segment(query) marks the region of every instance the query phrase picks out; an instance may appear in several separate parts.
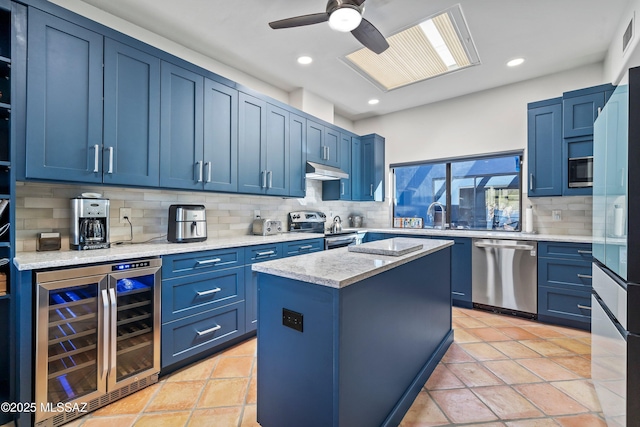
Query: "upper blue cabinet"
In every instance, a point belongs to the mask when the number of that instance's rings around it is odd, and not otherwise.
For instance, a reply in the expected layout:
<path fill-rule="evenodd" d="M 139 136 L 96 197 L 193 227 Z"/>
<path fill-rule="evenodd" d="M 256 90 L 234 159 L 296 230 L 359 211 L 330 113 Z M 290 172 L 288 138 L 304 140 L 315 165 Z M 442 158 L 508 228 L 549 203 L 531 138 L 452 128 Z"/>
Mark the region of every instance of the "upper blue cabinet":
<path fill-rule="evenodd" d="M 340 150 L 341 136 L 340 132 L 324 125 L 309 119 L 307 122 L 307 160 L 309 161 L 336 167 L 340 167 Z"/>
<path fill-rule="evenodd" d="M 528 162 L 528 197 L 549 196 L 561 196 L 562 190 L 562 98 L 555 99 L 528 104 L 528 146 L 527 150 Z"/>
<path fill-rule="evenodd" d="M 563 93 L 563 138 L 570 138 L 588 136 L 593 136 L 593 124 L 598 115 L 613 92 L 614 87 L 611 85 L 602 85 L 594 87 Z"/>
<path fill-rule="evenodd" d="M 361 136 L 361 161 L 360 200 L 365 201 L 384 201 L 385 195 L 384 189 L 385 185 L 384 173 L 385 171 L 385 139 L 379 135 L 375 134 Z"/>
<path fill-rule="evenodd" d="M 290 134 L 289 143 L 290 162 L 289 179 L 289 196 L 303 198 L 306 194 L 306 182 L 305 178 L 307 155 L 307 138 L 306 133 L 307 119 L 290 112 L 289 130 Z"/>
<path fill-rule="evenodd" d="M 31 8 L 28 15 L 28 65 L 27 88 L 26 177 L 31 178 L 100 183 L 103 179 L 103 101 L 103 37 L 96 33 L 35 9 Z"/>

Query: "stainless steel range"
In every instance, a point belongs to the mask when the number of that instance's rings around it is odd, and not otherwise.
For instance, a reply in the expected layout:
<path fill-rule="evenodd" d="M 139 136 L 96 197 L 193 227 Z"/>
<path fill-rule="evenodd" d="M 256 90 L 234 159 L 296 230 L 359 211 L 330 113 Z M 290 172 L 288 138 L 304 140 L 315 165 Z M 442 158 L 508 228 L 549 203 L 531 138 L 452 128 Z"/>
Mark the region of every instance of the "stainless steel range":
<path fill-rule="evenodd" d="M 288 231 L 293 232 L 322 233 L 325 235 L 325 249 L 333 249 L 361 243 L 360 239 L 355 231 L 344 230 L 339 232 L 333 232 L 330 230 L 326 230 L 325 226 L 327 218 L 323 212 L 315 211 L 297 211 L 295 212 L 290 212 L 288 216 Z"/>

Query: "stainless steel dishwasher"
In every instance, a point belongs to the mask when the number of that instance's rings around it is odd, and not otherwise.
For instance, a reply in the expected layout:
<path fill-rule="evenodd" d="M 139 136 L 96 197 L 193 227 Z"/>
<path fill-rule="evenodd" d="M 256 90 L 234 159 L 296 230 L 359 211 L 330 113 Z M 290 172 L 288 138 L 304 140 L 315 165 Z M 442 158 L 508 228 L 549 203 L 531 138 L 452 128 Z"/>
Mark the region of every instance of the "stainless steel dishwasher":
<path fill-rule="evenodd" d="M 487 239 L 473 239 L 472 258 L 472 299 L 474 306 L 531 317 L 537 317 L 537 242 L 531 241 Z"/>

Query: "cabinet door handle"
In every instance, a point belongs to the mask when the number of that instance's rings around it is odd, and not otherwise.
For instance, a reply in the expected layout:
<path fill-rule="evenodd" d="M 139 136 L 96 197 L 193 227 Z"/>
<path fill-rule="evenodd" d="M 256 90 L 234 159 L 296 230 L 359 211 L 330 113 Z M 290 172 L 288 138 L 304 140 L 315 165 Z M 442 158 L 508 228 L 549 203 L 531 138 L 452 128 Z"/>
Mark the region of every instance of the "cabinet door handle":
<path fill-rule="evenodd" d="M 577 274 L 577 277 L 581 279 L 592 279 L 592 276 L 591 275 L 581 274 Z"/>
<path fill-rule="evenodd" d="M 113 155 L 113 151 L 114 153 L 113 147 L 108 147 L 109 155 L 109 164 L 107 173 L 110 174 L 114 173 L 113 172 L 113 159 L 114 161 Z"/>
<path fill-rule="evenodd" d="M 211 182 L 212 178 L 212 162 L 208 162 L 206 163 L 207 171 L 207 178 L 206 182 L 208 183 Z"/>
<path fill-rule="evenodd" d="M 327 151 L 327 155 L 326 159 L 329 160 L 330 158 L 330 146 L 326 146 Z"/>
<path fill-rule="evenodd" d="M 215 259 L 202 260 L 198 260 L 196 261 L 198 266 L 200 265 L 204 265 L 216 263 L 221 261 L 221 258 L 213 258 Z"/>
<path fill-rule="evenodd" d="M 591 255 L 592 253 L 592 251 L 588 250 L 577 250 L 578 254 L 586 254 Z"/>
<path fill-rule="evenodd" d="M 198 161 L 197 160 L 196 165 L 198 172 L 198 177 L 197 182 L 203 182 L 203 161 Z"/>
<path fill-rule="evenodd" d="M 272 179 L 273 175 L 272 171 L 267 171 L 268 180 L 268 184 L 267 188 L 272 188 Z"/>
<path fill-rule="evenodd" d="M 312 249 L 313 247 L 313 245 L 307 245 L 299 247 L 299 250 L 305 250 Z"/>
<path fill-rule="evenodd" d="M 345 193 L 345 186 L 344 182 L 341 182 L 341 195 L 344 195 Z"/>
<path fill-rule="evenodd" d="M 452 291 L 452 294 L 455 295 L 460 296 L 464 296 L 465 294 L 460 292 Z"/>
<path fill-rule="evenodd" d="M 257 256 L 264 256 L 276 254 L 274 250 L 268 250 L 270 251 L 259 252 L 258 251 Z"/>
<path fill-rule="evenodd" d="M 588 306 L 583 306 L 585 305 L 578 304 L 577 306 L 579 309 L 592 310 L 592 307 Z"/>
<path fill-rule="evenodd" d="M 221 291 L 221 288 L 218 287 L 216 288 L 205 291 L 196 291 L 197 296 L 203 296 L 213 294 Z"/>
<path fill-rule="evenodd" d="M 198 331 L 196 330 L 197 335 L 200 336 L 201 336 L 212 333 L 222 328 L 222 326 L 221 325 L 217 325 L 213 327 L 205 330 L 203 331 Z"/>
<path fill-rule="evenodd" d="M 94 146 L 94 168 L 93 172 L 95 173 L 99 172 L 99 145 L 97 144 L 95 145 Z"/>
<path fill-rule="evenodd" d="M 370 196 L 373 196 L 373 184 L 371 184 L 370 187 Z"/>
<path fill-rule="evenodd" d="M 598 107 L 597 110 L 597 116 L 598 116 L 600 115 L 602 111 L 602 107 Z"/>
<path fill-rule="evenodd" d="M 266 186 L 266 171 L 261 171 L 261 188 L 265 188 Z"/>
<path fill-rule="evenodd" d="M 531 173 L 529 179 L 529 190 L 532 191 L 533 191 L 533 183 L 534 177 L 533 173 Z"/>

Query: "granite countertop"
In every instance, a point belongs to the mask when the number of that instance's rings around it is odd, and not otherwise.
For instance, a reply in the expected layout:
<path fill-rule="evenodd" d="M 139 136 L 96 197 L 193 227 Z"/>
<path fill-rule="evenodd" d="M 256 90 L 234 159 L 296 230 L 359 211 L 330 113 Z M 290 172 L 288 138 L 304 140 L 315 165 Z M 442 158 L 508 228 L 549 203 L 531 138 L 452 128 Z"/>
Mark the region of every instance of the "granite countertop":
<path fill-rule="evenodd" d="M 403 255 L 395 256 L 352 252 L 346 247 L 264 262 L 251 265 L 253 270 L 259 272 L 339 289 L 360 281 L 416 259 L 430 254 L 454 244 L 452 240 L 430 240 L 406 238 L 394 238 L 399 243 L 408 244 L 415 243 L 423 246 L 419 249 Z M 379 242 L 371 242 L 364 245 L 368 245 Z"/>
<path fill-rule="evenodd" d="M 170 243 L 165 240 L 153 243 L 125 244 L 106 249 L 78 251 L 20 252 L 14 258 L 14 263 L 18 270 L 28 270 L 81 265 L 93 263 L 107 262 L 192 252 L 275 243 L 319 238 L 323 238 L 324 234 L 308 233 L 283 233 L 278 235 L 266 236 L 259 236 L 251 235 L 222 238 L 210 238 L 204 242 L 186 243 Z"/>

